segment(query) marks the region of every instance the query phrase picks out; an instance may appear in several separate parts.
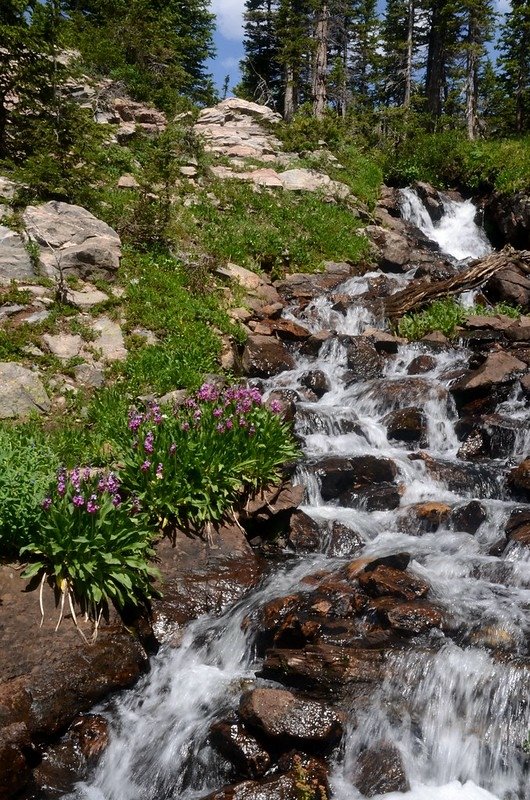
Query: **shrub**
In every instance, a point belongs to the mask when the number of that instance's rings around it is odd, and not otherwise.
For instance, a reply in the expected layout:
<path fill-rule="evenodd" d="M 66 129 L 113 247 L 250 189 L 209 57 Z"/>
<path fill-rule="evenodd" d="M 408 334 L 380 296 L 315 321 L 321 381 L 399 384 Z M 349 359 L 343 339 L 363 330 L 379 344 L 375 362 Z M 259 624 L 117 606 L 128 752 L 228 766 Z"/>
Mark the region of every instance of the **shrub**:
<path fill-rule="evenodd" d="M 22 546 L 28 543 L 38 530 L 42 513 L 40 503 L 49 486 L 58 463 L 57 458 L 41 437 L 37 437 L 29 432 L 12 428 L 0 429 L 0 555 L 9 556 L 16 555 Z"/>
<path fill-rule="evenodd" d="M 133 440 L 132 455 L 126 459 L 122 474 L 123 484 L 130 493 L 134 493 L 163 525 L 188 524 L 201 527 L 208 523 L 221 520 L 244 494 L 272 482 L 278 478 L 280 465 L 296 456 L 296 447 L 287 427 L 275 413 L 262 405 L 258 390 L 235 386 L 220 391 L 210 383 L 205 385 L 181 407 L 163 412 L 154 404 L 144 413 L 133 411 L 130 416 L 129 426 Z"/>
<path fill-rule="evenodd" d="M 57 474 L 57 482 L 51 494 L 42 501 L 43 514 L 41 524 L 30 542 L 21 549 L 33 560 L 23 573 L 26 578 L 42 575 L 41 587 L 47 577 L 52 578 L 62 595 L 61 609 L 68 598 L 74 619 L 72 596 L 78 598 L 87 611 L 93 614 L 96 625 L 104 605 L 111 601 L 121 608 L 128 604 L 136 604 L 151 595 L 151 581 L 156 572 L 148 560 L 153 554 L 151 547 L 152 536 L 136 502 L 123 502 L 118 478 L 112 473 L 105 475 L 89 470 L 76 468 L 69 472 L 62 468 Z"/>
<path fill-rule="evenodd" d="M 398 329 L 399 335 L 411 340 L 419 339 L 431 332 L 438 331 L 449 337 L 455 333 L 455 329 L 465 321 L 467 317 L 475 315 L 493 316 L 498 315 L 510 316 L 513 320 L 519 318 L 521 310 L 505 303 L 499 304 L 493 307 L 478 305 L 467 308 L 461 305 L 452 297 L 434 302 L 423 311 L 407 314 L 398 322 Z"/>

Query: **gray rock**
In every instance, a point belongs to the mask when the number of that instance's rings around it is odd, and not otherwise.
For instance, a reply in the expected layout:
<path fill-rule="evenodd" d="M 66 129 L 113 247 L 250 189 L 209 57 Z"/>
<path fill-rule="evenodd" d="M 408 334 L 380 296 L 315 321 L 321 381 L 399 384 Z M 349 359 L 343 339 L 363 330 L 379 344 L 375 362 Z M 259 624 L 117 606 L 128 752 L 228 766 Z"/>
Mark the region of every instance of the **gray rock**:
<path fill-rule="evenodd" d="M 85 363 L 75 366 L 74 371 L 75 377 L 77 382 L 92 388 L 100 388 L 104 382 L 104 371 L 90 364 Z"/>
<path fill-rule="evenodd" d="M 0 284 L 8 283 L 13 279 L 17 280 L 33 278 L 34 274 L 33 266 L 21 235 L 7 227 L 0 225 Z"/>
<path fill-rule="evenodd" d="M 121 189 L 137 189 L 140 185 L 134 176 L 130 174 L 124 174 L 119 178 L 117 183 L 117 187 Z"/>
<path fill-rule="evenodd" d="M 20 185 L 9 179 L 0 175 L 0 197 L 6 200 L 10 200 L 14 199 L 16 192 L 20 187 Z"/>
<path fill-rule="evenodd" d="M 82 290 L 77 291 L 69 290 L 68 293 L 68 298 L 70 302 L 80 309 L 88 309 L 100 303 L 106 302 L 109 299 L 107 294 L 87 284 Z"/>
<path fill-rule="evenodd" d="M 106 316 L 97 319 L 91 326 L 98 337 L 94 343 L 94 347 L 101 352 L 102 358 L 107 361 L 117 361 L 124 360 L 127 356 L 123 334 L 120 325 Z"/>
<path fill-rule="evenodd" d="M 66 334 L 62 333 L 57 335 L 47 334 L 42 335 L 42 342 L 51 353 L 61 359 L 67 360 L 74 357 L 78 356 L 83 346 L 83 340 L 80 335 Z"/>
<path fill-rule="evenodd" d="M 22 217 L 30 239 L 40 246 L 40 263 L 42 271 L 48 276 L 56 277 L 60 269 L 67 274 L 73 274 L 84 279 L 89 278 L 112 278 L 119 267 L 121 252 L 121 243 L 118 234 L 109 226 L 82 207 L 54 201 L 38 206 L 29 206 Z"/>
<path fill-rule="evenodd" d="M 6 419 L 26 416 L 32 413 L 47 413 L 50 408 L 50 401 L 42 382 L 34 372 L 14 362 L 1 362 L 0 367 L 0 419 Z"/>
<path fill-rule="evenodd" d="M 327 196 L 337 197 L 344 199 L 351 194 L 349 187 L 342 183 L 332 180 L 329 176 L 314 170 L 302 168 L 286 170 L 278 175 L 284 189 L 290 191 L 322 192 Z"/>
<path fill-rule="evenodd" d="M 42 311 L 37 311 L 31 314 L 24 319 L 24 323 L 29 325 L 42 323 L 50 316 L 50 312 L 46 310 L 40 310 Z"/>

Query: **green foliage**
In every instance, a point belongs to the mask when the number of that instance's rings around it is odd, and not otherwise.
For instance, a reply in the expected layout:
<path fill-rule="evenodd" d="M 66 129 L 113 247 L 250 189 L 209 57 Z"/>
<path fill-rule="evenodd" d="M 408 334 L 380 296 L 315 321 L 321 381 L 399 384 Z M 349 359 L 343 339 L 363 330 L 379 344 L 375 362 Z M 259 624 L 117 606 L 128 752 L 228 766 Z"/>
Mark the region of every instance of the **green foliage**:
<path fill-rule="evenodd" d="M 131 493 L 137 495 L 152 515 L 164 524 L 190 524 L 200 528 L 210 522 L 220 521 L 247 492 L 277 481 L 280 466 L 297 455 L 297 449 L 287 427 L 275 413 L 262 405 L 260 392 L 242 387 L 231 387 L 222 391 L 210 384 L 204 384 L 195 396 L 188 399 L 185 405 L 174 410 L 151 406 L 145 414 L 136 412 L 131 415 L 129 425 L 133 442 L 121 473 L 124 487 Z"/>
<path fill-rule="evenodd" d="M 343 203 L 326 203 L 316 194 L 307 192 L 297 195 L 293 192 L 255 192 L 252 187 L 239 181 L 226 181 L 213 187 L 221 205 L 214 205 L 205 197 L 193 210 L 196 221 L 201 227 L 197 234 L 203 248 L 215 258 L 234 261 L 251 269 L 262 268 L 274 271 L 277 276 L 284 271 L 311 271 L 319 268 L 323 260 L 349 260 L 356 264 L 368 255 L 367 240 L 357 233 L 360 223 Z"/>
<path fill-rule="evenodd" d="M 21 546 L 27 544 L 38 532 L 42 511 L 40 503 L 48 488 L 58 465 L 58 459 L 52 448 L 46 443 L 43 436 L 15 428 L 0 428 L 0 556 L 12 556 L 17 554 Z"/>
<path fill-rule="evenodd" d="M 404 315 L 398 325 L 399 335 L 410 340 L 417 340 L 434 331 L 439 331 L 449 337 L 453 335 L 457 327 L 463 324 L 468 317 L 475 315 L 483 315 L 488 316 L 503 315 L 515 319 L 519 318 L 521 310 L 504 303 L 499 304 L 493 307 L 488 307 L 481 305 L 466 308 L 458 303 L 453 297 L 447 299 L 435 301 L 423 311 Z"/>
<path fill-rule="evenodd" d="M 24 574 L 28 578 L 45 573 L 52 578 L 63 595 L 74 594 L 97 617 L 98 607 L 111 601 L 121 608 L 128 604 L 135 605 L 151 595 L 152 589 L 151 582 L 156 573 L 149 560 L 153 553 L 151 546 L 152 535 L 147 526 L 145 517 L 132 505 L 123 502 L 119 490 L 119 483 L 114 475 L 103 476 L 79 469 L 69 472 L 59 471 L 56 488 L 43 502 L 43 518 L 39 529 L 22 551 L 32 559 Z"/>

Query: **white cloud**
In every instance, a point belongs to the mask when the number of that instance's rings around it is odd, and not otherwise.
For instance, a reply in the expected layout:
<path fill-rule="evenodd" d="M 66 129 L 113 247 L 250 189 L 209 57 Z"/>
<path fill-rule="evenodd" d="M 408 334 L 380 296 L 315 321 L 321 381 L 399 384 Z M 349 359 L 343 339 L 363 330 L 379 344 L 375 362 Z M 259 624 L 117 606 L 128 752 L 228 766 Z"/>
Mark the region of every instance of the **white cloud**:
<path fill-rule="evenodd" d="M 241 41 L 243 37 L 242 17 L 244 9 L 245 0 L 211 0 L 211 11 L 217 15 L 217 24 L 219 32 L 227 39 L 235 41 Z"/>

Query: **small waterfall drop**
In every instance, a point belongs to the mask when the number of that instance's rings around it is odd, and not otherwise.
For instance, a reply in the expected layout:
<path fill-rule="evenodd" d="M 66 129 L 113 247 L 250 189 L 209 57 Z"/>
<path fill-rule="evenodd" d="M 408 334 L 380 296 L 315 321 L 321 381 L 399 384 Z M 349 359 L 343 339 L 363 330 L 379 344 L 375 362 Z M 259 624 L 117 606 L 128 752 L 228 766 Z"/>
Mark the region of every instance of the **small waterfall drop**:
<path fill-rule="evenodd" d="M 443 252 L 451 256 L 458 261 L 474 258 L 479 258 L 488 254 L 492 248 L 483 229 L 476 224 L 475 219 L 477 210 L 471 200 L 455 201 L 446 196 L 441 195 L 444 208 L 444 214 L 438 222 L 433 222 L 424 204 L 414 189 L 410 188 L 405 188 L 400 191 L 402 215 L 404 219 L 417 227 L 429 238 L 437 242 Z"/>

